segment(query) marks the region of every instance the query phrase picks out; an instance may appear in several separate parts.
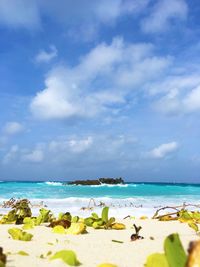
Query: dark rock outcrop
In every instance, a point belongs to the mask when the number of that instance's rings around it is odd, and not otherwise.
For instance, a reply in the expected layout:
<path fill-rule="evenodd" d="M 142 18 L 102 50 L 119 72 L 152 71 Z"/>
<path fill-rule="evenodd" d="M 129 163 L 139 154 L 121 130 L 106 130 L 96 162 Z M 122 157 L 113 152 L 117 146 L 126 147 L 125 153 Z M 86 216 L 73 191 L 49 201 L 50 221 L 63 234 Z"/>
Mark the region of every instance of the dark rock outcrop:
<path fill-rule="evenodd" d="M 96 180 L 76 180 L 68 183 L 68 184 L 75 185 L 93 185 L 110 184 L 124 184 L 124 180 L 121 178 L 100 178 Z"/>

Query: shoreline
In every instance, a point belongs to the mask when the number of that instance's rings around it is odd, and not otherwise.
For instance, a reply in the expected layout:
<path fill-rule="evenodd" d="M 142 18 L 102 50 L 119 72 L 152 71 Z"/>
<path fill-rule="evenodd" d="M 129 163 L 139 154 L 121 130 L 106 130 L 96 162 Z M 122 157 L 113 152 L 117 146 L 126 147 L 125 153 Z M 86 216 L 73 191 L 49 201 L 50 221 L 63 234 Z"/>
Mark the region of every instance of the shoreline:
<path fill-rule="evenodd" d="M 38 215 L 39 209 L 43 207 L 51 210 L 57 216 L 60 212 L 64 212 L 71 211 L 72 214 L 82 217 L 87 217 L 93 212 L 100 213 L 103 206 L 108 206 L 110 209 L 110 215 L 122 219 L 129 215 L 136 218 L 140 218 L 142 216 L 147 216 L 148 218 L 152 218 L 156 211 L 158 209 L 165 206 L 171 206 L 171 207 L 179 205 L 188 204 L 193 205 L 200 208 L 200 201 L 186 202 L 185 199 L 178 199 L 179 201 L 172 199 L 165 199 L 161 197 L 153 199 L 155 200 L 150 202 L 149 197 L 149 199 L 125 198 L 121 199 L 119 198 L 113 199 L 115 198 L 82 198 L 71 197 L 63 199 L 29 199 L 31 203 L 31 208 L 34 215 Z M 0 214 L 6 214 L 9 210 L 9 208 L 3 208 L 2 205 L 4 201 L 8 201 L 8 199 L 0 199 Z M 190 210 L 190 207 L 187 208 Z"/>

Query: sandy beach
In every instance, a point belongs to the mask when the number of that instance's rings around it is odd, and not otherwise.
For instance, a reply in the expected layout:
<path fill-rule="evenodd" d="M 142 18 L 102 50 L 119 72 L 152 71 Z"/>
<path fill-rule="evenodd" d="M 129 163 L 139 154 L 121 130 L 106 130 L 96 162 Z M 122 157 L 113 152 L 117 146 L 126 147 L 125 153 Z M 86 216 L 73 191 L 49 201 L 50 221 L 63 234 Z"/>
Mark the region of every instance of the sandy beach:
<path fill-rule="evenodd" d="M 52 233 L 52 229 L 45 226 L 37 226 L 33 229 L 26 231 L 33 234 L 33 239 L 29 242 L 13 240 L 9 237 L 8 230 L 10 228 L 15 227 L 15 225 L 0 225 L 1 248 L 2 246 L 5 253 L 9 253 L 6 267 L 25 267 L 29 266 L 34 267 L 38 266 L 49 267 L 63 267 L 67 265 L 60 260 L 49 261 L 50 255 L 44 258 L 40 258 L 41 253 L 45 256 L 50 250 L 53 254 L 60 250 L 73 250 L 76 254 L 83 267 L 95 267 L 102 263 L 112 263 L 120 267 L 143 267 L 148 255 L 155 252 L 163 252 L 163 242 L 166 236 L 172 233 L 179 233 L 180 237 L 185 249 L 187 249 L 189 242 L 198 239 L 198 237 L 193 230 L 185 223 L 181 223 L 177 221 L 161 222 L 156 220 L 148 219 L 145 220 L 128 218 L 120 221 L 126 225 L 126 230 L 96 230 L 90 227 L 87 227 L 88 234 L 76 235 L 57 234 Z M 143 227 L 140 233 L 145 239 L 131 242 L 129 237 L 134 233 L 133 224 L 134 223 Z M 30 256 L 23 256 L 15 253 L 21 250 L 27 252 Z M 123 241 L 123 243 L 118 243 L 112 242 L 113 238 L 115 240 Z"/>

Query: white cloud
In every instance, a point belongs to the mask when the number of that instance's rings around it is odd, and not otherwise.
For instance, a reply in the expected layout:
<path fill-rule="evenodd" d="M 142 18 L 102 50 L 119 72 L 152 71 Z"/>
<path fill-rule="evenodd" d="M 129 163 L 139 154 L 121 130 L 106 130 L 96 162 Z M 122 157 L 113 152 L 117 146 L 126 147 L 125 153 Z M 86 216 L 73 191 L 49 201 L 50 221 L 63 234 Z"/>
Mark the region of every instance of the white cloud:
<path fill-rule="evenodd" d="M 164 69 L 168 67 L 171 62 L 171 58 L 167 57 L 156 57 L 153 53 L 153 46 L 150 44 L 133 44 L 125 43 L 122 38 L 115 38 L 110 45 L 102 43 L 93 48 L 90 52 L 80 59 L 80 63 L 73 67 L 58 67 L 53 69 L 47 76 L 45 83 L 46 88 L 38 93 L 33 99 L 30 106 L 32 112 L 35 117 L 42 119 L 64 119 L 72 117 L 93 117 L 103 112 L 113 110 L 112 104 L 122 105 L 126 105 L 126 96 L 145 84 L 157 78 L 158 74 L 161 74 Z"/>
<path fill-rule="evenodd" d="M 162 144 L 159 146 L 155 148 L 148 153 L 150 157 L 155 158 L 163 158 L 172 153 L 173 152 L 175 152 L 178 148 L 178 143 L 176 142 L 169 142 L 171 143 Z"/>
<path fill-rule="evenodd" d="M 56 57 L 57 57 L 57 50 L 55 46 L 53 45 L 51 45 L 49 51 L 41 50 L 36 56 L 35 61 L 38 63 L 48 63 L 53 59 Z"/>
<path fill-rule="evenodd" d="M 182 93 L 180 90 L 176 89 L 170 91 L 165 95 L 158 100 L 158 101 L 154 102 L 154 108 L 159 111 L 160 111 L 165 114 L 170 114 L 174 115 L 181 114 L 186 114 L 194 112 L 199 112 L 200 110 L 200 85 L 192 89 L 187 90 L 187 91 Z"/>
<path fill-rule="evenodd" d="M 39 149 L 36 149 L 31 152 L 26 154 L 25 153 L 22 157 L 22 160 L 26 162 L 39 163 L 43 161 L 44 159 L 44 155 L 43 150 Z"/>
<path fill-rule="evenodd" d="M 15 159 L 19 151 L 19 149 L 18 145 L 13 145 L 8 152 L 4 157 L 2 163 L 5 164 L 6 164 Z"/>
<path fill-rule="evenodd" d="M 198 87 L 193 89 L 192 91 L 187 94 L 183 100 L 183 104 L 186 110 L 186 111 L 191 112 L 196 111 L 200 111 L 200 84 Z"/>
<path fill-rule="evenodd" d="M 58 141 L 52 140 L 49 144 L 49 151 L 54 152 L 63 151 L 77 153 L 81 153 L 87 150 L 92 146 L 93 142 L 93 138 L 90 136 L 89 136 L 85 138 L 69 138 L 66 140 Z"/>
<path fill-rule="evenodd" d="M 86 150 L 92 145 L 93 141 L 92 137 L 89 136 L 88 138 L 81 140 L 79 140 L 73 139 L 69 141 L 69 146 L 72 152 L 76 153 L 80 153 Z"/>
<path fill-rule="evenodd" d="M 3 130 L 6 135 L 14 135 L 19 133 L 23 131 L 24 129 L 23 125 L 17 122 L 9 122 L 4 126 Z"/>
<path fill-rule="evenodd" d="M 4 0 L 0 0 L 0 23 L 13 28 L 21 27 L 28 28 L 36 28 L 40 27 L 40 18 L 39 9 L 36 1 L 28 0 L 30 1 L 24 0 L 8 0 L 10 1 Z"/>
<path fill-rule="evenodd" d="M 153 8 L 152 12 L 149 16 L 149 17 L 145 18 L 142 23 L 142 29 L 144 32 L 151 33 L 161 32 L 166 30 L 167 29 L 172 25 L 171 23 L 174 19 L 181 20 L 185 20 L 187 17 L 188 9 L 187 4 L 185 0 L 158 0 L 154 7 Z"/>

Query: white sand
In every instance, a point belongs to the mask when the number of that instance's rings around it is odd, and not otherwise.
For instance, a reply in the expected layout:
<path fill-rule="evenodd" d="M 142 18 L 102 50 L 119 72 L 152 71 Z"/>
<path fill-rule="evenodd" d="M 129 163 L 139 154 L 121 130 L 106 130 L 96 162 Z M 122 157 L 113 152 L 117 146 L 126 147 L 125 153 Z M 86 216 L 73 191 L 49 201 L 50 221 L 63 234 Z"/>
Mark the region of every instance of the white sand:
<path fill-rule="evenodd" d="M 8 260 L 7 267 L 34 267 L 38 266 L 43 267 L 57 267 L 68 266 L 60 260 L 51 261 L 48 259 L 42 259 L 38 257 L 42 254 L 46 254 L 49 251 L 56 252 L 63 249 L 75 251 L 83 267 L 95 267 L 101 263 L 107 262 L 115 264 L 119 267 L 142 267 L 144 264 L 148 255 L 155 252 L 162 252 L 164 238 L 171 233 L 179 233 L 185 248 L 187 248 L 190 241 L 198 239 L 198 237 L 192 229 L 188 227 L 188 225 L 176 221 L 168 222 L 161 222 L 149 219 L 147 220 L 135 220 L 128 219 L 120 221 L 126 224 L 127 228 L 126 230 L 95 230 L 88 227 L 88 234 L 72 236 L 73 235 L 63 235 L 51 233 L 52 229 L 44 226 L 39 226 L 27 231 L 34 235 L 33 240 L 28 242 L 12 240 L 9 236 L 7 229 L 16 226 L 14 225 L 0 225 L 0 246 L 4 247 L 4 252 L 16 253 L 20 250 L 26 251 L 30 256 L 13 255 L 8 255 Z M 140 234 L 144 236 L 144 239 L 133 242 L 130 241 L 130 235 L 135 232 L 132 228 L 133 222 L 137 225 L 141 225 L 142 229 Z M 111 241 L 113 239 L 120 240 L 124 242 L 123 244 L 115 243 Z M 48 242 L 51 242 L 55 245 L 49 245 Z M 154 240 L 149 239 L 152 236 Z"/>

